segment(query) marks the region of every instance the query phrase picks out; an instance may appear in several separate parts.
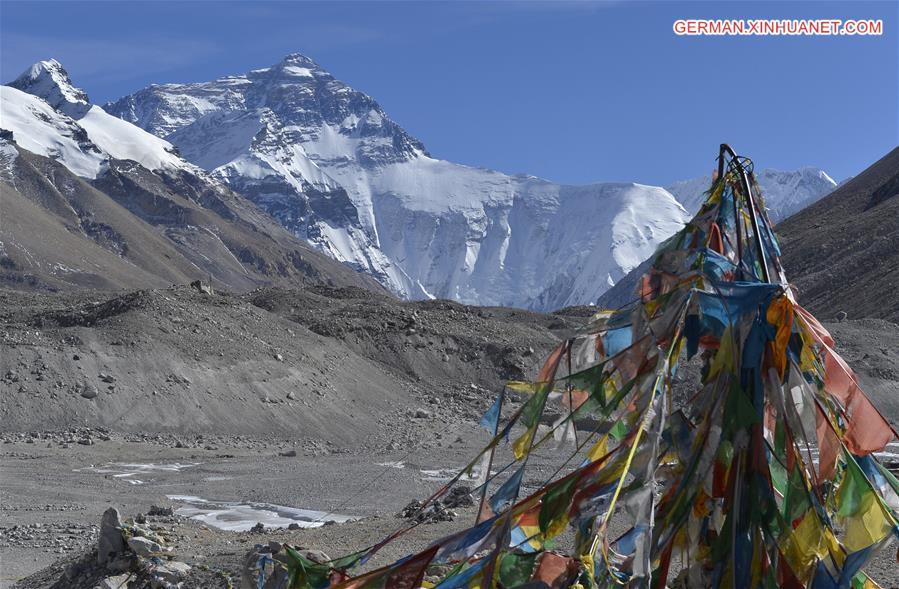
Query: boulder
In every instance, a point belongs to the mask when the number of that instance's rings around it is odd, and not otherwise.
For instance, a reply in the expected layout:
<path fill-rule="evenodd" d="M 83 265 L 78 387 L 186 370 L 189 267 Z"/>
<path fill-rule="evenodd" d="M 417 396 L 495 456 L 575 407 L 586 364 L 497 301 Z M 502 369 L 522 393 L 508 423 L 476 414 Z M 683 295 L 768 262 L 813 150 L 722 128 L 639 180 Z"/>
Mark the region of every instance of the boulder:
<path fill-rule="evenodd" d="M 101 565 L 107 563 L 125 550 L 125 543 L 122 533 L 122 525 L 119 513 L 116 508 L 109 508 L 104 513 L 101 520 L 99 541 L 98 546 L 98 561 Z"/>
<path fill-rule="evenodd" d="M 110 576 L 103 579 L 96 585 L 94 589 L 126 589 L 129 587 L 129 583 L 133 578 L 132 574 L 125 573 L 113 576 Z"/>
<path fill-rule="evenodd" d="M 182 581 L 190 573 L 191 566 L 185 563 L 178 561 L 169 561 L 155 566 L 152 572 L 153 578 L 166 584 L 172 585 L 176 585 Z M 162 587 L 166 585 L 161 583 Z"/>
<path fill-rule="evenodd" d="M 241 574 L 241 589 L 287 589 L 289 578 L 287 567 L 280 561 L 273 558 L 266 545 L 264 553 L 261 546 L 257 546 L 249 551 L 244 558 Z"/>
<path fill-rule="evenodd" d="M 128 539 L 128 546 L 134 553 L 141 557 L 148 558 L 158 554 L 164 552 L 165 548 L 157 542 L 149 538 L 137 536 Z"/>
<path fill-rule="evenodd" d="M 326 554 L 320 550 L 301 548 L 296 548 L 296 551 L 305 558 L 313 562 L 320 564 L 324 564 L 330 562 L 331 558 Z"/>

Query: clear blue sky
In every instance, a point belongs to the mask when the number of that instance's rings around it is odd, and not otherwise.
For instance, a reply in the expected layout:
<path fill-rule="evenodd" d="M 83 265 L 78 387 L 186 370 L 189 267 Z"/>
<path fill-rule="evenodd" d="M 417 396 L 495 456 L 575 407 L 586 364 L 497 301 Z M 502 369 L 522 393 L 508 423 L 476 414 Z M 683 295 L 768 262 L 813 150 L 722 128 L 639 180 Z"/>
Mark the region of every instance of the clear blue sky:
<path fill-rule="evenodd" d="M 513 173 L 524 172 L 567 183 L 622 180 L 660 184 L 709 172 L 720 141 L 728 141 L 763 167 L 791 168 L 817 164 L 839 180 L 855 174 L 899 143 L 899 2 L 784 2 L 439 3 L 81 2 L 0 2 L 0 80 L 7 82 L 36 60 L 55 56 L 98 104 L 155 83 L 200 81 L 270 65 L 292 51 L 304 53 L 356 88 L 374 96 L 395 120 L 424 142 L 434 156 Z M 673 35 L 672 22 L 679 18 L 883 18 L 883 37 L 684 38 Z"/>

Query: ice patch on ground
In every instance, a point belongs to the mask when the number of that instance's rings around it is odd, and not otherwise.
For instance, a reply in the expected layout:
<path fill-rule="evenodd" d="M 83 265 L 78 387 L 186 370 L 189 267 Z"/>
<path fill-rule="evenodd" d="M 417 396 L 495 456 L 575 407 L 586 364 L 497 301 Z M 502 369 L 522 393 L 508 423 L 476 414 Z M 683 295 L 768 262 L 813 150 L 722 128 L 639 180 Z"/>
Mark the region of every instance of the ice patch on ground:
<path fill-rule="evenodd" d="M 167 495 L 168 499 L 185 505 L 176 510 L 176 515 L 187 517 L 226 531 L 248 531 L 260 522 L 267 528 L 280 528 L 295 524 L 303 528 L 315 528 L 323 526 L 328 521 L 343 523 L 360 518 L 352 516 L 282 506 L 266 503 L 214 501 L 194 496 Z"/>
<path fill-rule="evenodd" d="M 894 462 L 899 462 L 899 442 L 889 442 L 882 452 L 874 452 L 873 455 L 876 460 L 890 468 Z M 810 456 L 813 464 L 817 467 L 819 456 L 819 450 L 815 444 L 809 444 L 808 448 L 801 447 L 801 452 L 804 456 L 807 451 Z"/>
<path fill-rule="evenodd" d="M 134 485 L 145 484 L 144 480 L 133 478 L 140 474 L 144 476 L 155 473 L 177 473 L 185 469 L 197 466 L 202 463 L 173 463 L 167 464 L 145 463 L 108 463 L 98 466 L 93 465 L 78 469 L 73 469 L 74 472 L 91 472 L 104 475 L 109 474 L 114 478 L 123 480 L 128 483 Z"/>

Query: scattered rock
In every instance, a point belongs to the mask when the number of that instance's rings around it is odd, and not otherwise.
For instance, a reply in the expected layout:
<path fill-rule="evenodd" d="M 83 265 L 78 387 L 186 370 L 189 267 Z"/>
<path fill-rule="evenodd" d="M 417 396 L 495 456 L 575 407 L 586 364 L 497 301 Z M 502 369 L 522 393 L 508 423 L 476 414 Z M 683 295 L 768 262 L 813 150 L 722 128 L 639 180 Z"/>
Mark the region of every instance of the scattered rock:
<path fill-rule="evenodd" d="M 417 419 L 429 419 L 433 417 L 431 412 L 421 408 L 418 408 L 414 413 L 413 417 Z"/>
<path fill-rule="evenodd" d="M 435 501 L 423 509 L 423 502 L 415 500 L 411 502 L 397 515 L 405 519 L 412 519 L 417 522 L 424 523 L 434 523 L 444 521 L 453 521 L 458 514 L 446 508 L 441 501 Z"/>
<path fill-rule="evenodd" d="M 211 285 L 206 284 L 199 280 L 190 283 L 191 287 L 200 292 L 207 295 L 213 295 L 214 291 Z"/>
<path fill-rule="evenodd" d="M 841 311 L 836 314 L 836 321 L 841 322 L 842 322 L 847 319 L 848 314 L 844 311 Z"/>
<path fill-rule="evenodd" d="M 280 362 L 283 362 L 284 358 L 280 353 L 276 353 L 274 356 L 275 359 Z"/>
<path fill-rule="evenodd" d="M 294 400 L 294 401 L 298 399 L 297 395 L 292 391 L 286 395 L 286 398 L 289 400 Z"/>
<path fill-rule="evenodd" d="M 190 386 L 192 380 L 182 375 L 172 373 L 166 378 L 166 382 L 176 384 L 180 384 L 186 386 Z"/>
<path fill-rule="evenodd" d="M 472 489 L 465 485 L 455 485 L 450 491 L 445 498 L 442 499 L 443 505 L 448 508 L 456 508 L 469 507 L 474 505 L 474 501 L 471 495 Z"/>
<path fill-rule="evenodd" d="M 99 394 L 97 387 L 93 385 L 88 384 L 82 386 L 80 390 L 80 396 L 86 399 L 92 399 L 96 398 Z"/>
<path fill-rule="evenodd" d="M 249 531 L 250 533 L 255 534 L 260 534 L 264 533 L 265 529 L 265 525 L 260 522 L 257 522 Z"/>
<path fill-rule="evenodd" d="M 162 517 L 170 517 L 174 515 L 174 511 L 172 507 L 163 507 L 155 505 L 152 505 L 148 511 L 147 515 L 151 516 Z"/>

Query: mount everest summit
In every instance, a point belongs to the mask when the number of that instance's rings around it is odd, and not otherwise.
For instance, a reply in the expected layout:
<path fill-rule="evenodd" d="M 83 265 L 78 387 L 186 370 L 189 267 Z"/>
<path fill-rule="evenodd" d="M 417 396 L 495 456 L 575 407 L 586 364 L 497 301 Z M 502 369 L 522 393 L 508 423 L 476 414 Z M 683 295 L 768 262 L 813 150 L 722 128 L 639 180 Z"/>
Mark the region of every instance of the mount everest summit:
<path fill-rule="evenodd" d="M 695 212 L 710 181 L 706 177 L 678 183 L 666 189 L 632 183 L 605 183 L 571 187 L 532 177 L 469 167 L 431 157 L 423 145 L 391 120 L 375 100 L 339 81 L 306 56 L 291 54 L 274 66 L 203 83 L 154 85 L 101 107 L 89 104 L 86 94 L 74 86 L 58 61 L 39 62 L 10 85 L 40 99 L 43 106 L 75 120 L 100 150 L 118 160 L 133 160 L 152 170 L 171 168 L 207 178 L 254 202 L 292 233 L 334 259 L 370 275 L 402 298 L 449 298 L 468 303 L 550 309 L 591 302 L 648 256 Z M 775 221 L 823 196 L 836 185 L 822 170 L 806 168 L 795 172 L 762 171 L 758 177 Z M 103 157 L 59 142 L 78 142 L 78 132 L 61 128 L 30 131 L 20 125 L 12 131 L 19 147 L 56 159 L 81 178 L 96 178 L 103 170 Z M 0 127 L 8 129 L 6 112 Z"/>

